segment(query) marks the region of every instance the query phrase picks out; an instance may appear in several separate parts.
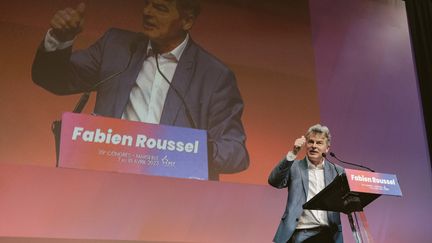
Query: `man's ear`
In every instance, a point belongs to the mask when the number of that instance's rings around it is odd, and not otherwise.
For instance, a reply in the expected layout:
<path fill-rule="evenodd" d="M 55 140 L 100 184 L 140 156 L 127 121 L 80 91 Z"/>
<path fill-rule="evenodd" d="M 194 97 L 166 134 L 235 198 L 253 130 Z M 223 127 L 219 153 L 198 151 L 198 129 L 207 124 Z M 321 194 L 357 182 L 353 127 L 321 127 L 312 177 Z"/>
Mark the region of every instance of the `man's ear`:
<path fill-rule="evenodd" d="M 183 30 L 188 31 L 191 29 L 195 21 L 195 17 L 193 15 L 189 14 L 185 14 L 185 15 L 182 19 L 182 24 Z"/>

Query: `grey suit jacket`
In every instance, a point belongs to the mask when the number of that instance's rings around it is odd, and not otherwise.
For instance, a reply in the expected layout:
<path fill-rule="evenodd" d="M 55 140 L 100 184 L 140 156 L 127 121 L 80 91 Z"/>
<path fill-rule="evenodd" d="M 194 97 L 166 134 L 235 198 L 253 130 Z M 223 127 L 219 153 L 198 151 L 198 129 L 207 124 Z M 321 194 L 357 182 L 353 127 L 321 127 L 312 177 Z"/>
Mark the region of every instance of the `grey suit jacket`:
<path fill-rule="evenodd" d="M 209 154 L 209 174 L 211 179 L 218 179 L 219 173 L 235 173 L 246 169 L 249 164 L 249 157 L 245 145 L 246 138 L 241 120 L 243 109 L 243 102 L 239 92 L 234 74 L 221 62 L 196 44 L 190 39 L 180 59 L 173 77 L 172 84 L 184 98 L 191 112 L 192 117 L 199 129 L 207 130 L 208 134 Z M 37 50 L 32 69 L 32 77 L 35 83 L 52 92 L 61 95 L 78 93 L 91 89 L 98 81 L 124 69 L 129 61 L 131 43 L 137 40 L 137 33 L 118 29 L 110 29 L 94 44 L 87 49 L 72 52 L 72 48 L 53 52 L 45 52 L 42 47 Z M 141 38 L 133 55 L 129 68 L 120 75 L 100 85 L 97 89 L 97 97 L 94 112 L 99 115 L 120 118 L 129 99 L 130 92 L 136 81 L 138 74 L 147 55 L 146 50 L 149 39 Z M 169 89 L 163 109 L 160 123 L 173 126 L 190 127 L 183 104 L 174 90 Z"/>
<path fill-rule="evenodd" d="M 273 242 L 280 243 L 285 243 L 290 239 L 296 228 L 299 218 L 303 211 L 302 205 L 306 202 L 309 182 L 308 179 L 308 167 L 306 157 L 302 160 L 288 161 L 285 159 L 279 162 L 277 166 L 271 172 L 268 179 L 269 184 L 277 188 L 288 188 L 288 197 L 285 211 L 282 217 Z M 343 243 L 341 222 L 339 213 L 328 211 L 328 218 L 330 226 L 334 231 L 334 242 Z M 326 187 L 337 175 L 335 168 L 327 160 L 324 164 L 324 177 Z M 343 173 L 343 168 L 337 165 L 336 167 L 339 173 Z"/>

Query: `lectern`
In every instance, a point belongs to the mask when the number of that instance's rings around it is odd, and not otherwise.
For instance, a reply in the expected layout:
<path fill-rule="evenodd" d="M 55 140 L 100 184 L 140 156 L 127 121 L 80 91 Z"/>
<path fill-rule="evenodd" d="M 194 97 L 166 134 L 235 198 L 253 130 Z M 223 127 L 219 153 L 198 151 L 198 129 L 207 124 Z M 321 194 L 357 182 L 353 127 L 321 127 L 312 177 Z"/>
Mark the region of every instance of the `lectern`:
<path fill-rule="evenodd" d="M 57 122 L 53 128 L 55 132 L 58 159 L 57 167 L 80 169 L 87 169 L 125 173 L 130 173 L 204 180 L 208 180 L 208 167 L 207 134 L 205 130 L 146 123 L 112 118 L 88 115 L 67 112 L 63 114 L 61 122 Z M 61 137 L 59 130 L 61 126 Z"/>
<path fill-rule="evenodd" d="M 358 170 L 345 169 L 344 173 L 336 177 L 331 183 L 315 196 L 303 205 L 303 209 L 316 210 L 321 210 L 339 212 L 345 213 L 348 217 L 353 235 L 357 243 L 370 242 L 374 242 L 370 232 L 366 217 L 363 211 L 365 207 L 380 196 L 383 195 L 402 196 L 399 184 L 395 175 L 391 174 L 378 173 Z"/>

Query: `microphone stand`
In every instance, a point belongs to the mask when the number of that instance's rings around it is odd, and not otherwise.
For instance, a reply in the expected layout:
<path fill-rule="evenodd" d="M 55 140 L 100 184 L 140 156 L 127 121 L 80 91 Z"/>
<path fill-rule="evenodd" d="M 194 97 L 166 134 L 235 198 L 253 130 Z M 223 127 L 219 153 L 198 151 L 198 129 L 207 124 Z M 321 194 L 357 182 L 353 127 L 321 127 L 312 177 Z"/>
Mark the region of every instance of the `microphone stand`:
<path fill-rule="evenodd" d="M 330 156 L 334 158 L 340 162 L 346 164 L 351 165 L 353 166 L 362 168 L 367 170 L 371 172 L 376 172 L 368 167 L 361 165 L 357 164 L 344 161 L 338 158 L 335 154 L 336 153 L 330 152 Z"/>
<path fill-rule="evenodd" d="M 326 153 L 322 153 L 322 156 L 329 162 L 333 165 L 335 171 L 337 176 L 340 176 L 340 173 L 339 173 L 335 164 L 334 162 L 333 164 L 333 162 L 328 159 L 330 158 L 328 158 Z"/>
<path fill-rule="evenodd" d="M 60 142 L 61 138 L 61 131 L 62 121 L 60 120 L 56 120 L 52 122 L 51 126 L 51 130 L 53 133 L 55 141 L 56 159 L 56 167 L 58 167 L 59 163 Z M 85 91 L 81 96 L 75 107 L 72 112 L 75 113 L 81 113 L 88 101 L 90 96 L 91 91 Z"/>
<path fill-rule="evenodd" d="M 192 128 L 197 129 L 197 126 L 193 119 L 189 109 L 186 103 L 184 98 L 175 87 L 162 72 L 160 69 L 158 59 L 158 55 L 156 52 L 155 55 L 156 66 L 159 73 L 168 84 L 171 89 L 173 89 L 177 96 L 181 101 L 185 109 L 186 116 Z"/>
<path fill-rule="evenodd" d="M 60 142 L 61 138 L 61 131 L 62 121 L 60 120 L 56 120 L 52 122 L 51 126 L 51 130 L 53 133 L 55 141 L 56 159 L 56 167 L 58 167 L 59 163 Z M 85 91 L 81 96 L 75 107 L 72 112 L 75 113 L 81 113 L 88 101 L 90 96 L 91 91 Z"/>

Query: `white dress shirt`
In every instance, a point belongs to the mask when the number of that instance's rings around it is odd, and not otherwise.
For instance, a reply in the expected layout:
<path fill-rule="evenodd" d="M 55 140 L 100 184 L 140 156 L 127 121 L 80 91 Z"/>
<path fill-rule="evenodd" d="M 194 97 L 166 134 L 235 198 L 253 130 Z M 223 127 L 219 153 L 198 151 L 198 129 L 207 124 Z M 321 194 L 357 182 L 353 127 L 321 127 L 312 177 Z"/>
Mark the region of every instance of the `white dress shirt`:
<path fill-rule="evenodd" d="M 307 201 L 308 201 L 325 188 L 324 170 L 324 166 L 325 160 L 323 162 L 316 166 L 306 157 L 308 168 L 308 186 Z M 325 226 L 329 225 L 328 220 L 327 211 L 319 210 L 308 210 L 304 209 L 299 219 L 296 229 L 308 229 L 317 227 L 321 226 Z M 286 156 L 287 161 L 293 161 L 296 159 L 296 155 L 290 151 Z"/>
<path fill-rule="evenodd" d="M 324 165 L 325 161 L 316 166 L 308 160 L 306 156 L 308 167 L 308 179 L 309 183 L 308 187 L 307 200 L 308 201 L 317 194 L 323 189 L 325 188 L 324 171 Z M 299 219 L 296 229 L 308 229 L 317 227 L 322 226 L 326 226 L 329 224 L 328 221 L 327 211 L 319 210 L 308 210 L 304 209 Z"/>
<path fill-rule="evenodd" d="M 63 42 L 58 41 L 57 39 L 53 37 L 51 33 L 52 29 L 49 29 L 46 34 L 45 36 L 44 43 L 44 47 L 47 52 L 51 52 L 53 51 L 65 49 L 73 45 L 74 39 L 69 41 Z"/>
<path fill-rule="evenodd" d="M 151 41 L 149 43 L 147 49 L 148 56 L 144 62 L 135 84 L 131 91 L 129 101 L 123 114 L 122 119 L 145 122 L 148 123 L 159 124 L 165 101 L 170 86 L 157 70 L 155 57 L 152 53 Z M 184 41 L 178 46 L 170 52 L 158 55 L 158 61 L 161 71 L 170 83 L 174 75 L 177 65 L 189 39 L 189 35 L 187 35 Z"/>

